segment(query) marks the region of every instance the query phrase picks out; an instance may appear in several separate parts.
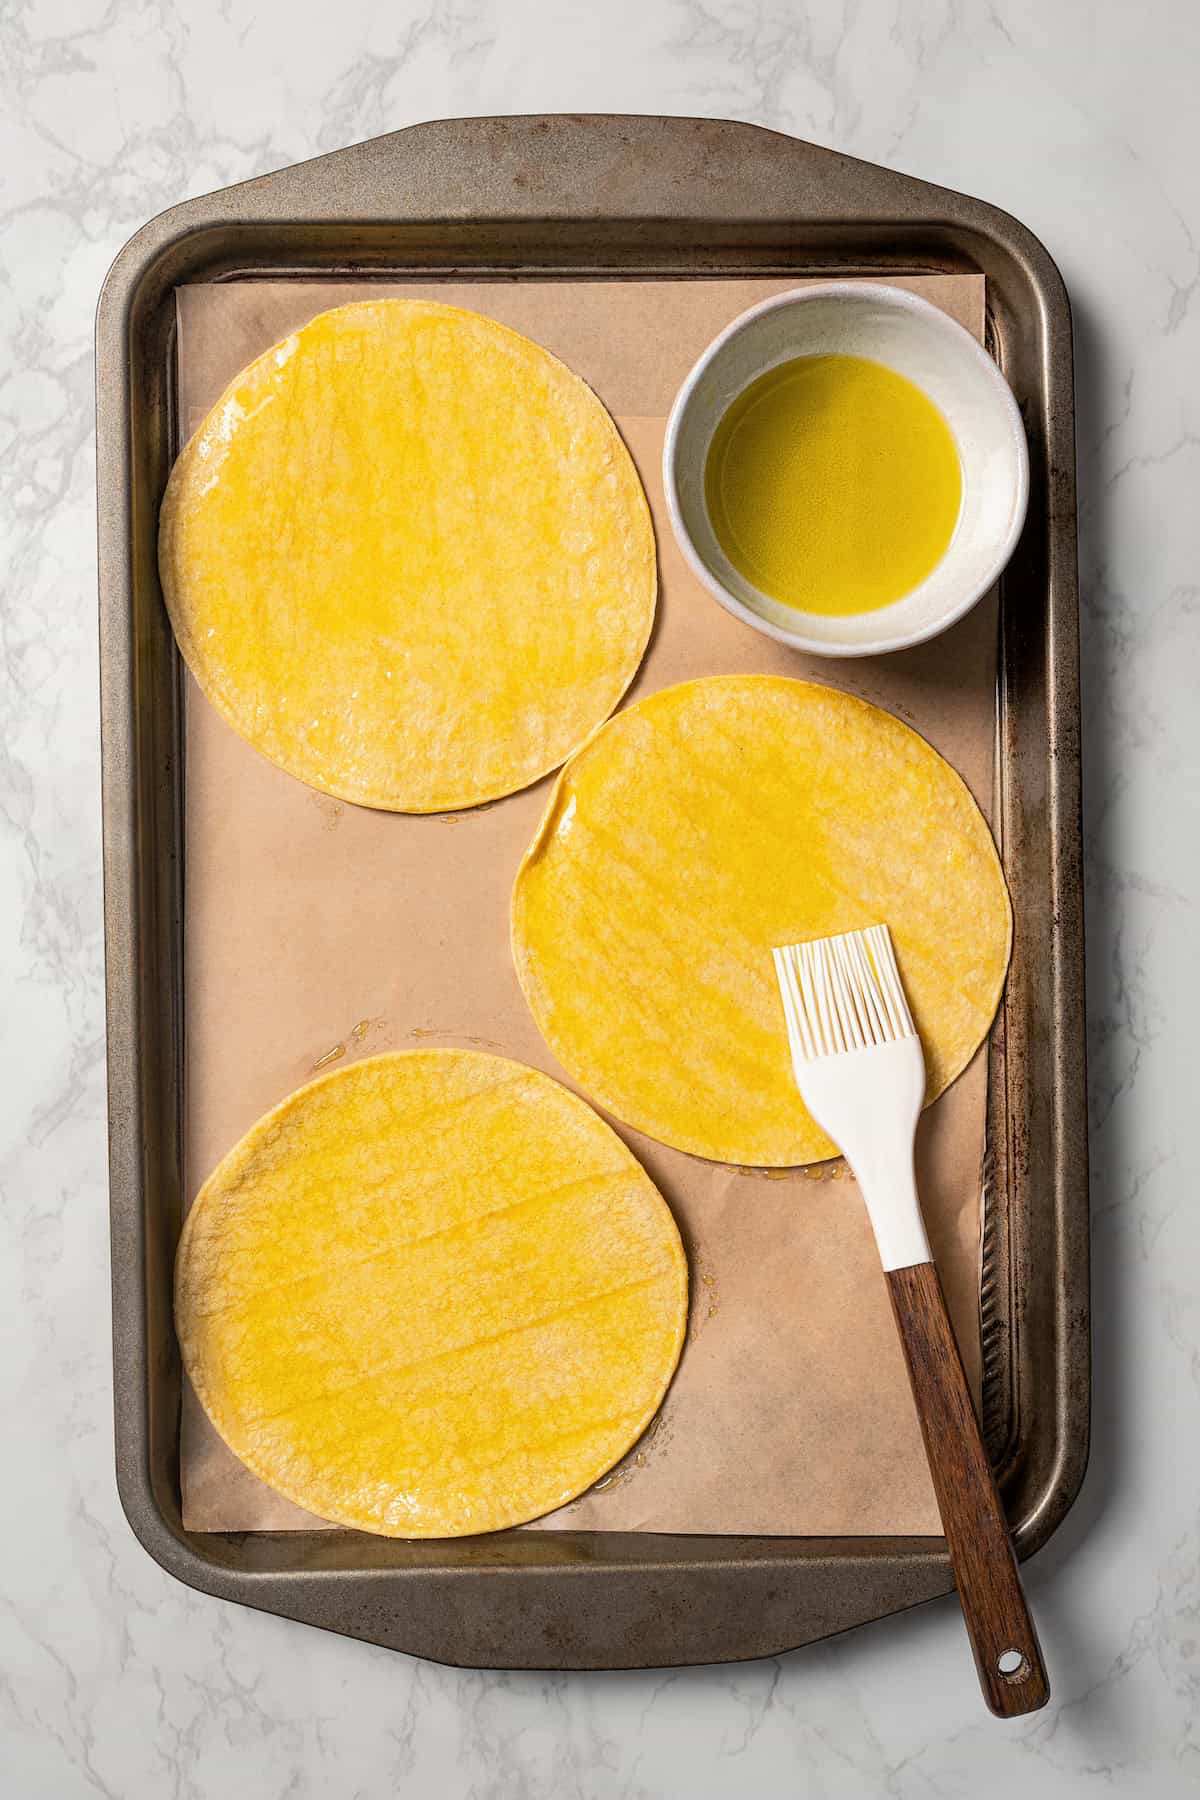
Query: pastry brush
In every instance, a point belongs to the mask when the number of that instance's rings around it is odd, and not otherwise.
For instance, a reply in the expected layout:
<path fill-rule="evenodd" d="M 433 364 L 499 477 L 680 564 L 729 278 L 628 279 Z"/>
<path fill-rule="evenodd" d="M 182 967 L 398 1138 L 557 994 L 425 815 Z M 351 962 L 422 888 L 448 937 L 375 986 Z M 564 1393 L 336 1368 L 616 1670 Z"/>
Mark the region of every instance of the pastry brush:
<path fill-rule="evenodd" d="M 797 1086 L 812 1117 L 841 1149 L 866 1200 L 907 1365 L 956 1584 L 985 1699 L 993 1712 L 1006 1718 L 1032 1712 L 1046 1703 L 1050 1691 L 1035 1630 L 1027 1608 L 1008 1528 L 982 1438 L 920 1211 L 914 1172 L 914 1137 L 926 1086 L 924 1055 L 902 986 L 887 926 L 877 927 L 773 950 Z"/>

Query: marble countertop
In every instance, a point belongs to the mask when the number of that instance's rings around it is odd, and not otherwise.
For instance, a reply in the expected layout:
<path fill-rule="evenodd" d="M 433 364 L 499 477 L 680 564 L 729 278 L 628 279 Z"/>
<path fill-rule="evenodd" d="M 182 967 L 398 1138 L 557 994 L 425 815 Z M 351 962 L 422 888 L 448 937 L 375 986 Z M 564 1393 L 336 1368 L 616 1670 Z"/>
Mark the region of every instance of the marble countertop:
<path fill-rule="evenodd" d="M 865 7 L 838 0 L 418 0 L 205 4 L 200 0 L 14 0 L 0 23 L 0 338 L 0 538 L 5 596 L 0 622 L 0 957 L 3 961 L 0 1419 L 9 1448 L 0 1493 L 0 1764 L 11 1800 L 437 1795 L 522 1800 L 833 1796 L 1181 1796 L 1200 1790 L 1200 1160 L 1188 1120 L 1197 1101 L 1185 1020 L 1200 1016 L 1195 693 L 1200 666 L 1200 169 L 1194 125 L 1200 14 L 1190 0 L 896 0 Z M 1060 262 L 1077 311 L 1096 1358 L 1094 1455 L 1082 1498 L 1027 1576 L 1056 1690 L 1047 1712 L 1005 1727 L 984 1712 L 953 1603 L 940 1603 L 775 1661 L 686 1672 L 584 1676 L 465 1673 L 419 1663 L 201 1597 L 163 1575 L 131 1537 L 114 1493 L 110 1415 L 91 375 L 94 297 L 114 252 L 145 218 L 181 199 L 428 116 L 556 110 L 718 114 L 758 121 L 985 197 L 1025 219 Z"/>

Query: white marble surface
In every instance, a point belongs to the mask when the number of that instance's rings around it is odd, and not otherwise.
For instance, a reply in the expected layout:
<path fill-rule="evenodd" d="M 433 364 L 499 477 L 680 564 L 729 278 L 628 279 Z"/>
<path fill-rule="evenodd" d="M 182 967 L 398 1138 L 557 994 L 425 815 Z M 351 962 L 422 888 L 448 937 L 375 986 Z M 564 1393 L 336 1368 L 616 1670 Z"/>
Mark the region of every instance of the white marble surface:
<path fill-rule="evenodd" d="M 1189 1024 L 1200 1015 L 1195 692 L 1200 666 L 1200 170 L 1194 121 L 1200 18 L 1192 0 L 809 0 L 424 0 L 257 1 L 8 0 L 0 30 L 0 481 L 1 489 L 0 903 L 3 1010 L 0 1407 L 7 1452 L 0 1502 L 0 1787 L 15 1800 L 431 1795 L 507 1797 L 896 1796 L 1184 1796 L 1200 1789 L 1200 1179 Z M 661 1675 L 555 1677 L 447 1672 L 205 1599 L 169 1581 L 138 1547 L 121 1517 L 111 1476 L 90 357 L 94 296 L 113 253 L 144 218 L 182 198 L 421 118 L 456 113 L 579 109 L 706 113 L 754 119 L 982 195 L 1023 217 L 1058 257 L 1077 305 L 1095 1234 L 1096 1412 L 1093 1464 L 1081 1502 L 1028 1575 L 1057 1692 L 1047 1713 L 1005 1728 L 983 1713 L 952 1605 L 942 1604 L 772 1663 Z"/>

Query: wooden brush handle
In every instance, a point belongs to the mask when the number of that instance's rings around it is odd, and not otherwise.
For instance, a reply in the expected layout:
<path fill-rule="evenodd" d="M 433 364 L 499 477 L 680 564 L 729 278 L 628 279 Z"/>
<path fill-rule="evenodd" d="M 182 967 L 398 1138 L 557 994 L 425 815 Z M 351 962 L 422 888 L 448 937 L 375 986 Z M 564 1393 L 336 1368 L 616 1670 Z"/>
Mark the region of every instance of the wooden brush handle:
<path fill-rule="evenodd" d="M 1049 1698 L 1049 1685 L 1034 1626 L 1028 1611 L 1006 1521 L 982 1439 L 935 1265 L 928 1262 L 886 1271 L 890 1296 L 907 1364 L 962 1609 L 985 1699 L 994 1714 L 1010 1718 L 1038 1710 Z M 1021 1660 L 1010 1673 L 1004 1672 L 1015 1653 Z"/>

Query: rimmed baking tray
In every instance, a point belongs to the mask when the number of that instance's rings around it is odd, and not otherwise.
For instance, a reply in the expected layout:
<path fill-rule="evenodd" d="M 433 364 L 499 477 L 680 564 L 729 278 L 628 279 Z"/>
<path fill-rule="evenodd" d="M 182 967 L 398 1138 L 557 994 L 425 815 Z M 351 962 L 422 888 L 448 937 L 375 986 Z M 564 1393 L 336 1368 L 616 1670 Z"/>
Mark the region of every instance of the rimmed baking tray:
<path fill-rule="evenodd" d="M 182 1527 L 178 1469 L 180 1371 L 171 1315 L 171 1269 L 181 1213 L 183 1044 L 182 1013 L 180 697 L 177 660 L 156 577 L 156 521 L 174 442 L 174 287 L 185 281 L 326 275 L 591 277 L 984 273 L 990 344 L 1018 398 L 1030 443 L 1032 492 L 1028 525 L 1001 589 L 996 755 L 998 828 L 1021 931 L 990 1059 L 989 1176 L 981 1286 L 985 1428 L 1018 1548 L 1025 1556 L 1045 1542 L 1076 1496 L 1086 1465 L 1089 1409 L 1088 1254 L 1073 397 L 1069 301 L 1044 248 L 1018 222 L 978 201 L 748 125 L 686 119 L 551 116 L 447 121 L 415 127 L 177 207 L 148 224 L 119 254 L 101 296 L 97 328 L 98 475 L 116 1445 L 119 1492 L 135 1533 L 162 1566 L 197 1589 L 409 1652 L 467 1666 L 573 1668 L 673 1665 L 770 1655 L 930 1598 L 952 1586 L 941 1539 L 673 1537 L 644 1534 L 515 1532 L 445 1543 L 406 1543 L 345 1533 L 193 1534 Z"/>

